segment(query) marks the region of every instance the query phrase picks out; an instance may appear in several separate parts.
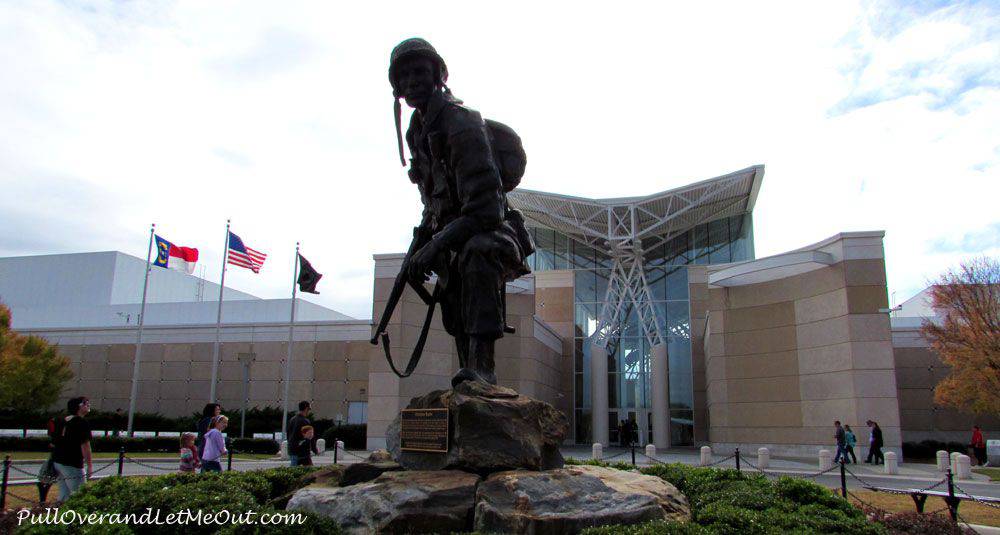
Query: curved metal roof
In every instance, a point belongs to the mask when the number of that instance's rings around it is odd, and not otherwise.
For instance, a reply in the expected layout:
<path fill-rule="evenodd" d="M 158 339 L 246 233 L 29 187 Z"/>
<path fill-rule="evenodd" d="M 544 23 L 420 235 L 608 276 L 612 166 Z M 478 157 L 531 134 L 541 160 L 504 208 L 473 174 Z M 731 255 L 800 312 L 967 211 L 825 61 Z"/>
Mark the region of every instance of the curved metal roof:
<path fill-rule="evenodd" d="M 703 223 L 752 211 L 764 172 L 764 165 L 756 165 L 745 169 L 685 186 L 642 197 L 593 199 L 520 189 L 507 193 L 510 204 L 521 211 L 528 220 L 539 225 L 557 230 L 577 240 L 603 248 L 609 245 L 632 243 L 650 237 L 662 237 L 666 239 Z"/>

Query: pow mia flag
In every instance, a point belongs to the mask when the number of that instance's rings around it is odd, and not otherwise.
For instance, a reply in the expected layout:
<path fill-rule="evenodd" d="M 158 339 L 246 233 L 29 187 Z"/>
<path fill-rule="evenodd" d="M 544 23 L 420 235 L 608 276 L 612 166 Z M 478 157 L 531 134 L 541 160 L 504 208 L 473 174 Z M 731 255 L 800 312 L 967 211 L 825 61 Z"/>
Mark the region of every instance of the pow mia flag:
<path fill-rule="evenodd" d="M 318 294 L 321 293 L 315 290 L 316 286 L 323 275 L 316 271 L 307 260 L 300 253 L 298 256 L 300 267 L 297 281 L 300 291 L 306 293 Z"/>

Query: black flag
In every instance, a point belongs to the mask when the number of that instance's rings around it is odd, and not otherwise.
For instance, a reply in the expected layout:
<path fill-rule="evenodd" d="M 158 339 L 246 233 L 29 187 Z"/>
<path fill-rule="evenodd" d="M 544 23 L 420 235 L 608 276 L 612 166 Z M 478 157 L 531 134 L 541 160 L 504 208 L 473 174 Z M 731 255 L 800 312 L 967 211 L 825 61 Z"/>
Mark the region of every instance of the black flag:
<path fill-rule="evenodd" d="M 316 286 L 322 277 L 300 253 L 298 256 L 300 264 L 299 276 L 297 282 L 301 292 L 307 293 L 320 294 L 315 290 Z"/>

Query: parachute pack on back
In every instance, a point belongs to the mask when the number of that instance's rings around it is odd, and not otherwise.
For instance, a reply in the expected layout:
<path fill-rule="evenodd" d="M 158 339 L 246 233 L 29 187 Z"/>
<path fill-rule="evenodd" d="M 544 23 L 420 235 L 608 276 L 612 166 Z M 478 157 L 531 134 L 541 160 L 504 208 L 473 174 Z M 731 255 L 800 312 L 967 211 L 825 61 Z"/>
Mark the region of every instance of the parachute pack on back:
<path fill-rule="evenodd" d="M 508 193 L 518 186 L 524 174 L 526 166 L 526 156 L 520 136 L 510 127 L 497 121 L 485 119 L 491 143 L 494 159 L 499 168 L 503 190 Z"/>

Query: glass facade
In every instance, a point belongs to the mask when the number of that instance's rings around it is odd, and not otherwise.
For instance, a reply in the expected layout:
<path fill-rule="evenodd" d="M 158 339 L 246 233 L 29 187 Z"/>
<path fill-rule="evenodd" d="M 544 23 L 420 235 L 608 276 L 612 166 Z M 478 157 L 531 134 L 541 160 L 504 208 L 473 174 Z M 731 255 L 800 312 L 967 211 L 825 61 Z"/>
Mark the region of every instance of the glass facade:
<path fill-rule="evenodd" d="M 712 221 L 695 227 L 664 244 L 645 248 L 644 266 L 658 320 L 667 343 L 669 366 L 669 399 L 672 445 L 693 445 L 693 394 L 688 285 L 686 264 L 712 264 L 751 260 L 754 254 L 751 214 L 746 214 Z M 613 260 L 605 254 L 568 238 L 560 232 L 545 228 L 528 228 L 534 238 L 537 251 L 528 259 L 533 271 L 574 270 L 575 343 L 574 378 L 575 441 L 582 444 L 591 444 L 590 360 L 591 354 L 588 337 L 595 331 Z M 639 414 L 647 414 L 651 406 L 650 369 L 651 348 L 644 337 L 635 311 L 630 310 L 615 353 L 608 356 L 609 432 L 612 443 L 617 441 L 616 423 Z M 637 421 L 643 422 L 651 420 L 640 416 Z"/>

